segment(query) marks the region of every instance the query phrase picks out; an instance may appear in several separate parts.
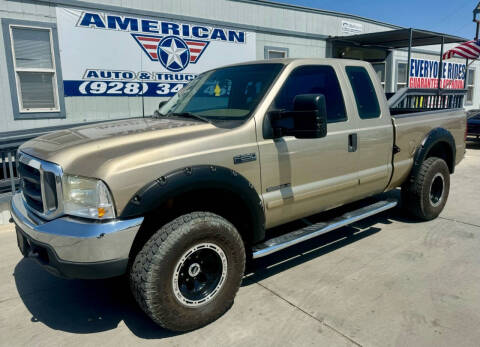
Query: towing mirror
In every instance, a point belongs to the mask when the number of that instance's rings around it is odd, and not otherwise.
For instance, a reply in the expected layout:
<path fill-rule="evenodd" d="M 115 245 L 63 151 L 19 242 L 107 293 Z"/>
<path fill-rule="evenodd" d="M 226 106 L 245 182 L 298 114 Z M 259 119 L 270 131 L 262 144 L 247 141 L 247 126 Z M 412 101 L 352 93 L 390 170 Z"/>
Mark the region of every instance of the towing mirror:
<path fill-rule="evenodd" d="M 156 117 L 160 117 L 161 115 L 159 111 L 160 110 L 162 106 L 164 106 L 167 102 L 166 100 L 159 102 L 158 109 L 156 110 L 154 110 L 154 116 Z"/>
<path fill-rule="evenodd" d="M 325 97 L 323 94 L 304 94 L 295 96 L 294 103 L 294 111 L 272 111 L 269 116 L 271 120 L 275 139 L 285 136 L 293 136 L 297 138 L 306 139 L 321 138 L 327 136 L 327 117 Z"/>
<path fill-rule="evenodd" d="M 167 103 L 167 100 L 163 100 L 165 101 L 161 101 L 159 104 L 158 109 L 159 109 Z"/>

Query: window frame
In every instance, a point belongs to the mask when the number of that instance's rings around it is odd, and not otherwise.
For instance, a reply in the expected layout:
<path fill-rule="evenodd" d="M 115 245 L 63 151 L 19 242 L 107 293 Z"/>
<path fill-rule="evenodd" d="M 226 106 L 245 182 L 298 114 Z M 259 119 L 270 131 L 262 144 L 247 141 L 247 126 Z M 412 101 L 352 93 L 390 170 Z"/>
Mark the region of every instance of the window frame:
<path fill-rule="evenodd" d="M 386 90 L 386 61 L 382 61 L 384 62 L 372 62 L 371 64 L 374 70 L 377 77 L 378 77 L 377 70 L 375 70 L 375 66 L 379 66 L 382 65 L 383 67 L 383 81 L 381 80 L 379 80 L 379 82 L 382 86 L 384 91 Z"/>
<path fill-rule="evenodd" d="M 272 52 L 283 53 L 284 55 L 283 59 L 284 58 L 288 58 L 289 56 L 289 48 L 282 47 L 266 46 L 264 48 L 264 59 L 268 60 L 273 59 L 277 59 L 275 58 L 271 58 L 269 57 L 269 53 Z M 281 59 L 283 58 L 278 58 Z"/>
<path fill-rule="evenodd" d="M 58 36 L 55 23 L 49 23 L 8 19 L 3 18 L 1 21 L 7 64 L 8 75 L 14 120 L 20 120 L 57 119 L 66 118 L 63 84 L 59 52 Z M 52 60 L 52 68 L 27 68 L 17 67 L 16 63 L 14 46 L 13 29 L 18 28 L 45 30 L 49 32 L 51 56 Z M 21 91 L 21 84 L 18 72 L 26 72 L 51 73 L 55 107 L 53 108 L 24 108 Z"/>
<path fill-rule="evenodd" d="M 399 65 L 401 64 L 405 64 L 406 66 L 407 72 L 408 70 L 408 62 L 405 60 L 397 60 L 395 64 L 395 87 L 394 91 L 396 92 L 399 90 L 398 85 L 401 84 L 405 86 L 402 88 L 407 88 L 408 86 L 408 76 L 406 82 L 399 82 Z"/>
<path fill-rule="evenodd" d="M 474 96 L 475 86 L 475 79 L 476 69 L 474 68 L 466 68 L 468 69 L 467 74 L 467 78 L 465 82 L 465 89 L 467 89 L 467 93 L 465 97 L 465 105 L 473 105 Z M 468 89 L 471 88 L 472 88 L 472 99 L 470 100 L 468 100 Z M 468 80 L 469 76 L 473 73 L 473 75 L 472 84 L 468 84 Z"/>

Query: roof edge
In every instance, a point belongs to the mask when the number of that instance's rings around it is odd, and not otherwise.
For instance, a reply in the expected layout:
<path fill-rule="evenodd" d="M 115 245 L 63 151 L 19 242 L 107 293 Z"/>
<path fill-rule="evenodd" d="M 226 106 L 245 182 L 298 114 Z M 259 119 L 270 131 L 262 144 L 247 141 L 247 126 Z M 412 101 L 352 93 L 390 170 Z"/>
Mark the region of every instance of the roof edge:
<path fill-rule="evenodd" d="M 268 0 L 229 0 L 227 1 L 247 3 L 255 5 L 274 7 L 278 8 L 287 9 L 295 11 L 307 12 L 312 13 L 322 14 L 339 17 L 354 19 L 378 25 L 383 26 L 389 27 L 395 29 L 404 29 L 405 27 L 400 26 L 364 17 L 356 15 L 333 11 L 327 10 L 317 9 L 315 8 L 297 5 L 293 5 L 274 1 Z"/>

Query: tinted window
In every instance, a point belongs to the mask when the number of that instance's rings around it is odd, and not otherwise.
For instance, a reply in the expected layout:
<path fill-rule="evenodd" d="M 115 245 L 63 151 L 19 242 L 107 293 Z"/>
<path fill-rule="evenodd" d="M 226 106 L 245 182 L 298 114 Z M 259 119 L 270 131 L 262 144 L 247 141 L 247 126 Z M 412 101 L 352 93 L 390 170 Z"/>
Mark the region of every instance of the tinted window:
<path fill-rule="evenodd" d="M 364 67 L 348 66 L 346 70 L 355 98 L 359 115 L 363 119 L 368 119 L 380 117 L 380 108 L 374 87 L 369 75 Z"/>
<path fill-rule="evenodd" d="M 344 121 L 347 119 L 343 97 L 337 77 L 333 68 L 329 66 L 304 66 L 294 70 L 290 75 L 276 98 L 275 105 L 275 109 L 293 110 L 293 103 L 295 96 L 302 94 L 321 94 L 325 95 L 328 122 L 333 122 Z"/>

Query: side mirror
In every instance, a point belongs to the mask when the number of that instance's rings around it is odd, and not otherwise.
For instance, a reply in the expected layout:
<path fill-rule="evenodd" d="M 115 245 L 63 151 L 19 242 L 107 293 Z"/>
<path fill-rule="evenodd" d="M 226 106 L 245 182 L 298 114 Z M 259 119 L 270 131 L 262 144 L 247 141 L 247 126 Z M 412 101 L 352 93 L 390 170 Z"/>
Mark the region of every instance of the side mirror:
<path fill-rule="evenodd" d="M 286 136 L 293 136 L 297 138 L 307 139 L 320 138 L 327 136 L 327 117 L 325 96 L 321 94 L 304 94 L 295 96 L 294 103 L 294 111 L 273 111 L 269 114 L 271 121 L 275 138 Z"/>
<path fill-rule="evenodd" d="M 154 114 L 152 114 L 156 117 L 160 117 L 161 115 L 159 111 L 161 107 L 165 105 L 167 102 L 167 100 L 163 100 L 165 101 L 161 101 L 158 106 L 158 109 L 154 110 Z"/>
<path fill-rule="evenodd" d="M 161 101 L 158 106 L 158 110 L 159 109 L 167 103 L 167 100 L 163 100 L 165 101 Z"/>

